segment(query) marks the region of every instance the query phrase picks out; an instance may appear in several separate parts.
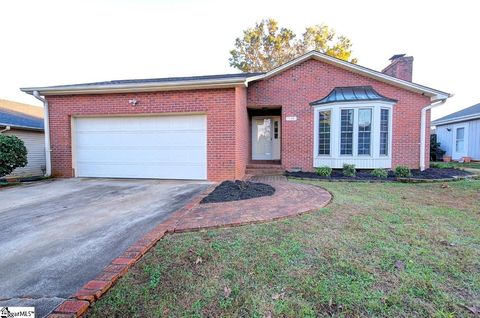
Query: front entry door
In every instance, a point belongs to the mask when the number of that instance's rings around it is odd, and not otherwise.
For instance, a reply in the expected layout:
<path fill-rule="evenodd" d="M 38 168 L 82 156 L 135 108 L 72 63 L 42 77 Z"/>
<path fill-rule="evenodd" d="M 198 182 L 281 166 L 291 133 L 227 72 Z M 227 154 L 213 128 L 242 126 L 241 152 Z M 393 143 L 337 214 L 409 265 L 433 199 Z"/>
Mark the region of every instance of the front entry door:
<path fill-rule="evenodd" d="M 454 126 L 454 139 L 452 153 L 452 158 L 455 160 L 459 160 L 463 157 L 467 156 L 468 142 L 468 132 L 467 130 L 468 126 L 463 124 L 458 125 Z"/>
<path fill-rule="evenodd" d="M 280 117 L 265 117 L 252 117 L 252 160 L 280 160 Z"/>

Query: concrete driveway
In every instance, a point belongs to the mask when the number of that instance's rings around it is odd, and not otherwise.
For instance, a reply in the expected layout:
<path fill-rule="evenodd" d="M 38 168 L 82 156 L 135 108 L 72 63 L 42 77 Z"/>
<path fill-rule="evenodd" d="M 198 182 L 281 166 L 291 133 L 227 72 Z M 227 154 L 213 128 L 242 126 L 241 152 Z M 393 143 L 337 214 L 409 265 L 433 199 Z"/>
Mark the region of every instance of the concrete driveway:
<path fill-rule="evenodd" d="M 36 306 L 37 317 L 43 317 L 56 307 L 60 302 L 99 274 L 101 270 L 144 234 L 209 186 L 208 182 L 158 180 L 93 179 L 66 179 L 39 182 L 11 188 L 0 189 L 0 306 Z"/>

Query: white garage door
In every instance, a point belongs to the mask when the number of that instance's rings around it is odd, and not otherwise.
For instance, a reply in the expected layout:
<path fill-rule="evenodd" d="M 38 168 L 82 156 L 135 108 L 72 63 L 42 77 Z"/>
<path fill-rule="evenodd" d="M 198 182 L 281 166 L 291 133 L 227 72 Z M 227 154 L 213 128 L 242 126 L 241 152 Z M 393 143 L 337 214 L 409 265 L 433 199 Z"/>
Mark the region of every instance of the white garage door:
<path fill-rule="evenodd" d="M 74 122 L 74 160 L 76 164 L 76 176 L 81 177 L 143 178 L 182 179 L 207 179 L 206 154 L 206 115 L 183 115 L 176 116 L 120 117 L 76 118 Z"/>

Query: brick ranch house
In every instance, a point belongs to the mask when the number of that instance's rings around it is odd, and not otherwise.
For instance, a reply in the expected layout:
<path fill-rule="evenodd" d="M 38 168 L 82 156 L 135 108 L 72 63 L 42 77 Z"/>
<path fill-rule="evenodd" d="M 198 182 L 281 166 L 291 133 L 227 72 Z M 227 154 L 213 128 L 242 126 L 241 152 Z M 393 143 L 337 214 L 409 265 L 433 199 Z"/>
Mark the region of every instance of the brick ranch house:
<path fill-rule="evenodd" d="M 268 72 L 136 80 L 125 80 L 61 86 L 22 88 L 24 92 L 31 94 L 44 102 L 46 113 L 45 120 L 47 155 L 47 168 L 54 176 L 71 177 L 162 178 L 171 179 L 205 179 L 217 181 L 244 177 L 248 166 L 254 164 L 275 165 L 284 169 L 300 169 L 310 171 L 319 166 L 342 167 L 343 163 L 355 164 L 358 169 L 391 168 L 401 165 L 423 169 L 429 166 L 429 144 L 430 108 L 445 101 L 450 94 L 411 82 L 413 58 L 402 55 L 392 56 L 390 65 L 380 72 L 312 51 Z"/>

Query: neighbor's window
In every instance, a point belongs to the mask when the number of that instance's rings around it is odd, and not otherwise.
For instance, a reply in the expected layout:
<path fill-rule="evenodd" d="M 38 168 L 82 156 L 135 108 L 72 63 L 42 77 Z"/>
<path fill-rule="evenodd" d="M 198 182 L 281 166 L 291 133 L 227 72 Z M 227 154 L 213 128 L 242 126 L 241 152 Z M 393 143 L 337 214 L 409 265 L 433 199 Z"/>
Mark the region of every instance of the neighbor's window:
<path fill-rule="evenodd" d="M 370 155 L 371 144 L 372 110 L 370 109 L 359 109 L 358 112 L 358 155 Z"/>
<path fill-rule="evenodd" d="M 380 155 L 386 156 L 388 155 L 389 129 L 389 109 L 381 109 L 380 128 Z"/>
<path fill-rule="evenodd" d="M 319 123 L 318 154 L 321 155 L 330 155 L 330 138 L 331 130 L 330 132 L 331 122 L 331 111 L 320 111 L 319 114 Z"/>
<path fill-rule="evenodd" d="M 353 155 L 353 132 L 354 128 L 353 124 L 354 118 L 354 109 L 341 109 L 341 130 L 340 153 L 342 155 Z"/>

